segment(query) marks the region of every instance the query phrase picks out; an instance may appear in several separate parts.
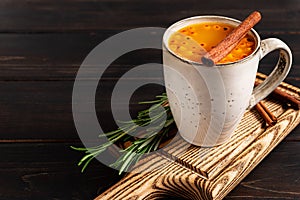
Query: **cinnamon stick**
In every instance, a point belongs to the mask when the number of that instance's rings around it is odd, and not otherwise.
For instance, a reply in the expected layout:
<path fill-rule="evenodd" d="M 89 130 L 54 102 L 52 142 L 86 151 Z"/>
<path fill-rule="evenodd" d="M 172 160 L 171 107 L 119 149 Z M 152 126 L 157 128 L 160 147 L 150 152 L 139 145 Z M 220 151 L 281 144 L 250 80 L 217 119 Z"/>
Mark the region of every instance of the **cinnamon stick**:
<path fill-rule="evenodd" d="M 238 43 L 249 31 L 253 26 L 259 22 L 261 18 L 261 14 L 257 11 L 255 11 L 252 13 L 237 27 L 223 40 L 214 48 L 212 49 L 204 55 L 201 59 L 203 64 L 208 66 L 212 66 L 222 59 L 229 53 L 233 50 Z"/>
<path fill-rule="evenodd" d="M 297 110 L 299 110 L 300 108 L 300 100 L 293 96 L 277 88 L 271 93 L 281 100 L 287 103 L 291 104 L 291 106 Z M 260 83 L 261 82 L 255 81 L 255 86 L 259 85 Z"/>
<path fill-rule="evenodd" d="M 273 94 L 280 98 L 280 100 L 282 100 L 286 102 L 291 104 L 291 106 L 297 110 L 299 110 L 300 108 L 300 101 L 293 96 L 288 94 L 284 92 L 279 89 L 276 88 L 273 92 Z"/>
<path fill-rule="evenodd" d="M 259 103 L 255 105 L 255 107 L 259 113 L 265 121 L 269 126 L 274 126 L 277 122 L 277 117 L 267 108 L 263 102 L 259 102 Z"/>

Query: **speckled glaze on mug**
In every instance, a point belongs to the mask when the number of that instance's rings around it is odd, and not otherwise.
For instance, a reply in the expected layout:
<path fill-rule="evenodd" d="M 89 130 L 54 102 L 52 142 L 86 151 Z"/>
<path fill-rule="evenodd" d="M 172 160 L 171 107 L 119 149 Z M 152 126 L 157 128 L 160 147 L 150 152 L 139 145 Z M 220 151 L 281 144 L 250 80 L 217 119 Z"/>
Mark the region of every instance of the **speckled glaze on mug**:
<path fill-rule="evenodd" d="M 169 49 L 168 44 L 169 37 L 175 32 L 184 27 L 192 24 L 204 22 L 218 22 L 230 24 L 236 26 L 241 22 L 231 18 L 219 16 L 198 16 L 182 20 L 174 24 L 167 29 L 163 37 L 163 53 L 164 75 L 166 89 L 170 107 L 181 136 L 190 143 L 198 146 L 211 147 L 221 144 L 229 140 L 240 121 L 246 109 L 252 108 L 257 103 L 269 94 L 281 83 L 288 73 L 290 69 L 292 61 L 292 55 L 288 46 L 280 40 L 275 38 L 271 38 L 261 41 L 259 36 L 255 30 L 251 28 L 250 35 L 255 39 L 256 47 L 252 54 L 245 58 L 235 62 L 217 65 L 212 67 L 208 67 L 198 63 L 190 61 L 177 55 Z M 273 71 L 270 75 L 263 83 L 253 90 L 254 84 L 259 62 L 268 53 L 276 49 L 280 49 L 279 60 Z"/>

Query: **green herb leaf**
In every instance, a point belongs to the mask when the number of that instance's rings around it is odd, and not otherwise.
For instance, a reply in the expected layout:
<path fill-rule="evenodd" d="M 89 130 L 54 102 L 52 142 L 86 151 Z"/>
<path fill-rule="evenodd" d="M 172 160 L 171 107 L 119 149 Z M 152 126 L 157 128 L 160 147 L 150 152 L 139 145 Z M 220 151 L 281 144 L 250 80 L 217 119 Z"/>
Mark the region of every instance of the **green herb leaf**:
<path fill-rule="evenodd" d="M 109 141 L 98 146 L 85 148 L 83 147 L 77 147 L 71 146 L 72 149 L 78 151 L 83 151 L 86 153 L 77 165 L 82 166 L 82 173 L 91 161 L 96 157 L 103 152 L 109 147 L 115 143 L 123 143 L 127 141 L 132 141 L 131 145 L 125 149 L 119 151 L 121 155 L 115 162 L 109 165 L 116 168 L 120 168 L 119 173 L 120 174 L 125 171 L 133 164 L 139 161 L 142 156 L 147 153 L 157 150 L 162 140 L 167 138 L 170 127 L 174 125 L 174 120 L 172 114 L 168 105 L 168 99 L 166 93 L 157 96 L 157 100 L 150 101 L 139 102 L 139 104 L 153 104 L 150 108 L 139 112 L 137 118 L 127 122 L 120 122 L 124 125 L 118 129 L 104 134 L 100 134 L 99 137 L 107 137 Z M 139 126 L 146 126 L 151 123 L 156 123 L 156 126 L 147 129 L 143 135 L 144 138 L 136 138 L 131 135 L 137 135 L 136 130 Z M 156 109 L 163 105 L 165 109 L 163 111 Z M 161 118 L 167 115 L 167 120 L 165 121 Z M 151 119 L 149 115 L 150 111 L 153 114 Z"/>

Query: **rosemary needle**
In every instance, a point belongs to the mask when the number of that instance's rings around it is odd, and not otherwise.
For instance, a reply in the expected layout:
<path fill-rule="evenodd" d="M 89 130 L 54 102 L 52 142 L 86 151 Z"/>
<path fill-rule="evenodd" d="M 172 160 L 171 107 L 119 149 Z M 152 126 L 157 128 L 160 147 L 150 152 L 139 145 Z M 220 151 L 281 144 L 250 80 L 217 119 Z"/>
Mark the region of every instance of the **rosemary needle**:
<path fill-rule="evenodd" d="M 149 153 L 158 149 L 161 142 L 168 137 L 168 133 L 170 129 L 170 127 L 174 125 L 174 120 L 168 105 L 168 99 L 166 93 L 156 96 L 158 99 L 151 101 L 139 102 L 139 104 L 153 104 L 150 108 L 139 112 L 137 118 L 127 122 L 120 122 L 124 125 L 115 130 L 104 134 L 99 135 L 99 137 L 107 137 L 109 141 L 98 146 L 85 148 L 79 147 L 70 147 L 73 149 L 79 151 L 83 151 L 86 153 L 79 162 L 77 166 L 82 166 L 82 172 L 86 169 L 88 165 L 93 159 L 103 152 L 109 147 L 115 143 L 124 143 L 131 140 L 131 144 L 126 148 L 119 151 L 121 156 L 112 164 L 110 166 L 117 168 L 119 168 L 119 174 L 125 171 L 134 164 L 145 154 Z M 147 128 L 143 134 L 144 138 L 138 138 L 131 136 L 136 134 L 136 129 L 140 126 L 146 126 L 151 123 L 155 123 L 155 127 Z M 165 110 L 158 110 L 159 106 L 164 106 Z M 163 120 L 163 116 L 167 116 L 167 119 Z M 153 114 L 151 119 L 149 113 Z"/>

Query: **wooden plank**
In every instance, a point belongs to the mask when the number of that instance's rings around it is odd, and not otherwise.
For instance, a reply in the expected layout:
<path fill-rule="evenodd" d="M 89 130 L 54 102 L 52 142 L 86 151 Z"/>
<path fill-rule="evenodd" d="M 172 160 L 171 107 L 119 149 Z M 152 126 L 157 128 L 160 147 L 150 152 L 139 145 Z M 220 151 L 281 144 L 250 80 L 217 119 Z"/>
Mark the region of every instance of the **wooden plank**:
<path fill-rule="evenodd" d="M 220 0 L 214 2 L 210 1 L 203 3 L 199 6 L 199 2 L 191 0 L 184 2 L 177 0 L 171 2 L 158 0 L 140 3 L 142 2 L 136 0 L 92 1 L 94 0 L 85 1 L 79 0 L 73 1 L 67 0 L 58 2 L 37 0 L 26 1 L 16 0 L 11 1 L 1 1 L 0 6 L 1 19 L 0 32 L 43 32 L 90 31 L 94 31 L 108 29 L 115 29 L 122 30 L 130 28 L 148 26 L 161 26 L 165 27 L 178 20 L 190 16 L 208 14 L 215 14 L 235 17 L 236 18 L 243 19 L 247 14 L 256 9 L 260 10 L 263 14 L 264 19 L 262 23 L 258 25 L 259 29 L 267 31 L 296 32 L 300 31 L 300 26 L 298 22 L 299 14 L 299 5 L 293 0 L 288 0 L 283 3 L 279 0 L 274 0 L 270 5 L 263 2 L 246 2 L 242 3 L 231 0 L 225 4 Z M 231 5 L 229 10 L 227 5 Z M 286 22 L 288 18 L 289 23 Z"/>
<path fill-rule="evenodd" d="M 274 126 L 263 129 L 256 134 L 251 130 L 251 125 L 260 122 L 261 126 L 261 119 L 253 113 L 246 113 L 240 125 L 244 127 L 237 130 L 232 138 L 228 143 L 212 148 L 204 148 L 191 146 L 187 148 L 183 148 L 186 142 L 182 141 L 178 143 L 176 141 L 166 150 L 164 154 L 151 155 L 145 158 L 138 163 L 134 170 L 118 183 L 95 199 L 137 199 L 150 199 L 168 194 L 174 194 L 181 197 L 188 197 L 188 199 L 222 199 L 244 178 L 294 129 L 300 122 L 300 111 L 296 111 L 292 109 L 285 109 L 272 100 L 267 100 L 267 104 L 273 110 L 279 112 L 278 123 Z M 300 89 L 283 83 L 285 90 L 294 95 L 299 96 Z M 246 124 L 250 125 L 250 129 L 244 129 Z M 290 195 L 298 195 L 298 192 L 291 192 Z M 256 124 L 257 129 L 262 127 Z M 177 159 L 171 160 L 172 157 Z M 249 139 L 248 135 L 252 136 Z"/>
<path fill-rule="evenodd" d="M 79 167 L 75 164 L 79 161 L 81 154 L 78 152 L 70 149 L 69 145 L 81 145 L 78 143 L 66 143 L 52 144 L 47 143 L 21 144 L 0 144 L 0 155 L 2 159 L 0 161 L 0 199 L 20 200 L 23 199 L 45 199 L 45 197 L 51 199 L 91 199 L 96 195 L 98 190 L 102 191 L 121 178 L 116 171 L 98 162 L 92 162 L 90 166 L 85 173 L 81 173 Z"/>
<path fill-rule="evenodd" d="M 266 157 L 264 161 L 260 164 L 230 193 L 228 195 L 225 199 L 269 199 L 295 199 L 299 198 L 300 185 L 298 184 L 300 176 L 297 172 L 295 175 L 295 172 L 299 171 L 300 167 L 299 163 L 300 157 L 299 153 L 293 150 L 294 146 L 300 146 L 299 142 L 287 142 L 285 140 L 280 144 Z M 270 172 L 275 176 L 270 176 Z"/>
<path fill-rule="evenodd" d="M 24 80 L 25 81 L 29 80 L 42 81 L 48 80 L 52 81 L 59 80 L 68 80 L 73 81 L 80 66 L 86 56 L 94 47 L 107 38 L 113 35 L 114 32 L 103 32 L 93 35 L 81 33 L 67 34 L 33 34 L 28 35 L 14 34 L 0 34 L 0 81 Z M 143 50 L 131 52 L 122 56 L 112 63 L 106 71 L 103 78 L 109 79 L 121 77 L 124 73 L 138 65 L 149 63 L 162 63 L 161 50 Z M 273 37 L 277 37 L 287 42 L 293 51 L 294 59 L 294 65 L 288 78 L 293 79 L 300 77 L 300 46 L 299 48 L 300 39 L 299 35 L 290 35 L 274 34 L 272 35 L 262 35 L 262 38 Z M 271 70 L 277 61 L 277 51 L 262 60 L 260 70 L 265 73 Z M 101 65 L 99 60 L 99 66 L 91 66 L 87 68 L 86 79 L 95 78 L 95 68 L 101 68 L 104 70 L 106 66 Z M 297 85 L 297 81 L 292 82 L 292 84 Z M 149 74 L 150 73 L 145 73 L 145 77 Z M 162 79 L 162 72 L 160 77 Z"/>
<path fill-rule="evenodd" d="M 76 166 L 76 162 L 80 159 L 81 154 L 75 151 L 69 149 L 69 145 L 81 145 L 76 143 L 63 143 L 55 144 L 41 143 L 39 144 L 0 144 L 0 155 L 2 158 L 0 161 L 0 174 L 1 176 L 0 199 L 5 199 L 20 200 L 25 198 L 38 199 L 48 198 L 69 199 L 91 199 L 97 195 L 102 193 L 121 178 L 116 171 L 109 168 L 94 160 L 85 173 L 81 174 L 80 169 Z M 294 173 L 300 170 L 300 156 L 299 152 L 300 146 L 300 142 L 288 142 L 284 141 L 238 185 L 225 199 L 240 199 L 242 200 L 275 198 L 280 199 L 296 199 L 299 195 L 300 186 L 298 183 L 299 175 Z M 174 199 L 179 199 L 177 191 L 172 194 L 166 194 L 165 199 L 171 199 L 172 195 Z M 279 174 L 282 176 L 270 176 L 270 171 L 275 174 Z"/>
<path fill-rule="evenodd" d="M 72 143 L 61 143 L 65 141 L 74 141 L 78 139 L 73 123 L 70 104 L 72 85 L 76 73 L 81 62 L 89 50 L 106 38 L 123 30 L 144 26 L 159 26 L 166 27 L 179 19 L 194 15 L 209 14 L 226 15 L 241 19 L 256 8 L 263 13 L 263 21 L 256 27 L 263 39 L 270 36 L 283 38 L 291 47 L 295 57 L 294 65 L 289 76 L 286 81 L 299 87 L 300 74 L 299 67 L 299 35 L 300 31 L 299 18 L 299 3 L 295 0 L 265 2 L 251 1 L 242 3 L 234 0 L 223 1 L 219 0 L 202 3 L 198 1 L 167 1 L 155 0 L 151 1 L 129 0 L 64 0 L 60 1 L 40 0 L 1 0 L 0 5 L 0 73 L 0 121 L 1 136 L 0 141 L 0 186 L 0 199 L 6 200 L 37 199 L 91 199 L 105 190 L 109 186 L 119 180 L 117 173 L 94 161 L 85 174 L 80 174 L 79 169 L 75 164 L 80 158 L 80 154 L 76 152 L 70 152 L 68 146 Z M 232 199 L 299 199 L 299 153 L 300 130 L 298 126 L 286 139 L 284 143 L 267 157 L 265 162 L 259 165 L 227 198 Z M 98 114 L 110 115 L 108 101 L 110 86 L 115 83 L 116 77 L 120 76 L 134 65 L 137 58 L 141 58 L 137 64 L 160 60 L 159 54 L 148 54 L 144 52 L 132 59 L 128 57 L 113 64 L 106 74 L 107 89 L 97 105 Z M 272 58 L 266 58 L 261 72 L 266 73 L 271 70 Z M 134 101 L 151 98 L 154 90 L 148 89 L 147 93 L 134 97 Z M 107 129 L 114 128 L 111 116 L 100 120 Z M 183 191 L 176 191 L 158 197 L 168 199 L 179 199 L 178 194 Z M 132 107 L 133 113 L 141 109 L 133 101 Z M 1 144 L 6 137 L 8 144 Z M 89 75 L 93 74 L 94 69 L 90 68 Z M 34 144 L 21 144 L 25 142 L 34 142 Z M 185 199 L 190 196 L 182 195 Z"/>
<path fill-rule="evenodd" d="M 72 113 L 72 97 L 73 81 L 40 81 L 18 81 L 14 82 L 2 82 L 0 85 L 0 94 L 2 94 L 0 100 L 0 118 L 1 122 L 0 125 L 1 135 L 0 140 L 9 139 L 66 139 L 70 140 L 75 139 L 79 139 L 74 125 Z M 115 81 L 104 81 L 100 83 L 103 89 L 99 89 L 96 96 L 96 110 L 99 117 L 99 121 L 105 131 L 116 129 L 115 123 L 111 113 L 110 97 Z M 165 90 L 161 87 L 153 85 L 148 85 L 135 92 L 131 100 L 130 109 L 133 116 L 140 110 L 147 108 L 137 104 L 140 101 L 155 99 L 155 95 L 160 94 Z M 124 110 L 128 109 L 125 99 L 120 98 L 116 109 Z M 128 80 L 126 84 L 132 84 L 136 80 Z M 86 87 L 90 86 L 90 82 L 86 82 Z M 88 114 L 84 110 L 81 114 Z"/>
<path fill-rule="evenodd" d="M 78 139 L 77 133 L 74 125 L 72 113 L 72 103 L 71 105 L 73 81 L 24 81 L 17 81 L 15 82 L 2 82 L 0 85 L 0 94 L 3 94 L 0 99 L 0 118 L 2 123 L 0 123 L 1 136 L 1 140 L 8 139 Z M 110 109 L 110 97 L 114 82 L 105 80 L 102 84 L 102 89 L 97 92 L 96 101 L 96 109 L 99 116 L 99 121 L 104 130 L 108 131 L 116 128 Z M 137 104 L 138 102 L 147 100 L 154 99 L 156 95 L 161 94 L 165 89 L 154 85 L 150 85 L 142 88 L 135 93 L 131 99 L 130 110 L 133 116 L 139 111 L 147 107 Z M 125 99 L 119 98 L 119 109 L 123 110 L 127 109 Z M 290 136 L 290 140 L 298 140 L 300 136 L 298 131 Z M 134 83 L 136 80 L 128 80 L 128 83 Z M 88 88 L 90 83 L 86 82 Z"/>

